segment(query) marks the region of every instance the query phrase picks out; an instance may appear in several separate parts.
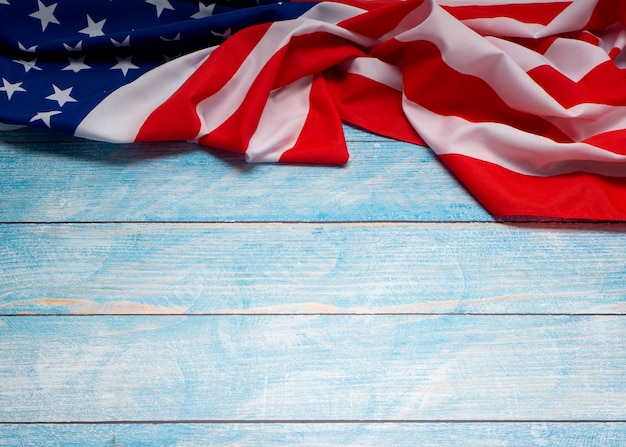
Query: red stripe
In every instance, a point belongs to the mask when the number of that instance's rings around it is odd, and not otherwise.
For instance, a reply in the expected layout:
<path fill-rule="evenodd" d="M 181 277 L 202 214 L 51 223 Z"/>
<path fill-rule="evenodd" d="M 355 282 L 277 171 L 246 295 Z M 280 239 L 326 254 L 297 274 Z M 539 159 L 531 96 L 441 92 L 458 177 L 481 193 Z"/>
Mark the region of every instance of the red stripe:
<path fill-rule="evenodd" d="M 292 36 L 280 63 L 281 69 L 277 75 L 273 88 L 279 88 L 305 76 L 319 73 L 348 59 L 355 57 L 365 56 L 365 53 L 351 43 L 340 37 L 323 32 L 316 32 L 298 36 Z"/>
<path fill-rule="evenodd" d="M 339 23 L 341 27 L 366 36 L 377 39 L 393 30 L 410 13 L 423 3 L 423 0 L 415 1 L 387 3 L 380 7 L 369 12 L 344 21 Z"/>
<path fill-rule="evenodd" d="M 456 18 L 460 20 L 466 20 L 488 18 L 507 17 L 525 23 L 547 25 L 570 5 L 573 3 L 570 1 L 566 2 L 538 3 L 509 4 L 491 5 L 453 6 L 441 6 Z"/>
<path fill-rule="evenodd" d="M 340 118 L 335 107 L 333 99 L 322 76 L 318 75 L 314 79 L 310 96 L 310 106 L 305 125 L 294 147 L 281 155 L 280 162 L 301 163 L 342 164 L 347 163 L 349 156 L 342 127 Z"/>
<path fill-rule="evenodd" d="M 563 219 L 582 220 L 626 220 L 626 202 L 624 194 L 626 187 L 626 178 L 609 177 L 580 172 L 550 177 L 535 177 L 516 173 L 494 164 L 456 154 L 441 155 L 442 160 L 490 213 L 500 219 L 505 220 L 512 217 L 517 220 L 524 220 L 524 216 L 531 220 L 536 217 L 559 220 Z"/>
<path fill-rule="evenodd" d="M 620 21 L 626 23 L 626 2 L 623 0 L 597 0 L 597 4 L 588 22 L 584 27 L 586 29 L 604 29 L 613 24 Z"/>
<path fill-rule="evenodd" d="M 626 155 L 626 133 L 626 128 L 607 132 L 596 135 L 584 141 L 584 142 L 597 147 L 613 152 L 617 154 Z M 624 198 L 626 199 L 626 192 Z"/>
<path fill-rule="evenodd" d="M 261 115 L 274 84 L 287 48 L 283 47 L 273 55 L 256 77 L 248 90 L 244 99 L 235 112 L 218 127 L 199 139 L 198 144 L 202 145 L 241 153 L 245 152 L 258 125 Z"/>
<path fill-rule="evenodd" d="M 555 126 L 539 116 L 518 111 L 508 106 L 498 95 L 487 82 L 475 76 L 459 73 L 445 63 L 437 46 L 432 43 L 423 41 L 405 43 L 401 49 L 406 56 L 402 59 L 405 84 L 404 87 L 407 98 L 435 113 L 444 116 L 458 116 L 471 122 L 489 122 L 502 123 L 530 133 L 542 135 L 558 142 L 572 142 L 571 138 Z M 391 54 L 395 50 L 390 48 Z"/>
<path fill-rule="evenodd" d="M 191 76 L 171 98 L 154 111 L 146 121 L 138 133 L 136 141 L 192 140 L 196 137 L 200 129 L 200 121 L 196 112 L 196 107 L 202 100 L 215 93 L 226 84 L 266 32 L 270 24 L 248 28 L 234 35 L 226 41 L 230 44 L 218 48 L 200 68 Z"/>
<path fill-rule="evenodd" d="M 585 31 L 580 32 L 577 38 L 580 40 L 588 43 L 595 46 L 599 46 L 600 42 L 600 39 L 589 31 L 583 30 Z"/>
<path fill-rule="evenodd" d="M 509 40 L 529 49 L 535 52 L 543 55 L 547 52 L 550 47 L 558 37 L 556 36 L 547 36 L 549 37 L 533 39 L 529 38 L 509 38 Z"/>
<path fill-rule="evenodd" d="M 360 75 L 335 70 L 327 74 L 329 86 L 336 101 L 339 112 L 343 120 L 366 129 L 371 132 L 396 139 L 421 145 L 425 144 L 408 120 L 402 109 L 402 93 L 399 91 Z"/>
<path fill-rule="evenodd" d="M 615 60 L 618 56 L 623 50 L 624 49 L 620 48 L 615 47 L 609 51 L 608 56 L 613 60 Z"/>
<path fill-rule="evenodd" d="M 565 108 L 569 108 L 578 104 L 591 103 L 604 104 L 618 106 L 626 106 L 626 76 L 611 60 L 597 66 L 581 79 L 577 83 L 550 66 L 541 66 L 531 69 L 528 73 L 534 81 Z"/>

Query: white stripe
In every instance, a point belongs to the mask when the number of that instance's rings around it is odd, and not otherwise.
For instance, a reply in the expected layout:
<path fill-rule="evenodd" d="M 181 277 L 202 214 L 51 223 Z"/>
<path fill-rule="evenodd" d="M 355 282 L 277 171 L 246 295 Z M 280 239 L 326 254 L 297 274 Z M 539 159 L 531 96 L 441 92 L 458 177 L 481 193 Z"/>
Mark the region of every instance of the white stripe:
<path fill-rule="evenodd" d="M 527 24 L 504 17 L 468 19 L 462 22 L 467 26 L 484 35 L 539 38 L 579 30 L 586 25 L 597 3 L 595 0 L 575 0 L 547 26 L 536 24 Z M 438 0 L 439 4 L 447 6 L 469 6 L 473 5 L 490 6 L 502 4 L 549 3 L 553 4 L 554 0 L 510 0 L 504 1 L 481 0 Z"/>
<path fill-rule="evenodd" d="M 568 77 L 576 83 L 599 65 L 610 60 L 609 56 L 604 49 L 586 42 L 571 39 L 559 38 L 552 43 L 544 55 L 510 41 L 494 37 L 485 37 L 487 41 L 504 52 L 518 65 L 526 72 L 540 66 L 549 66 Z"/>
<path fill-rule="evenodd" d="M 119 143 L 135 141 L 137 134 L 144 123 L 153 111 L 171 97 L 205 61 L 216 47 L 212 47 L 189 54 L 166 63 L 146 73 L 134 81 L 116 90 L 107 97 L 86 116 L 76 129 L 75 135 L 91 139 Z"/>
<path fill-rule="evenodd" d="M 490 43 L 504 52 L 518 65 L 526 72 L 543 65 L 551 65 L 550 61 L 546 59 L 543 55 L 522 45 L 517 44 L 508 40 L 486 35 L 485 39 Z"/>
<path fill-rule="evenodd" d="M 622 106 L 614 106 L 599 104 L 581 104 L 568 109 L 566 115 L 562 116 L 548 116 L 544 118 L 553 124 L 574 140 L 579 141 L 587 139 L 595 135 L 616 130 L 626 129 L 626 107 Z"/>
<path fill-rule="evenodd" d="M 378 59 L 367 57 L 357 57 L 340 64 L 339 68 L 345 72 L 361 75 L 396 90 L 401 91 L 403 85 L 401 69 L 397 66 L 390 64 Z"/>
<path fill-rule="evenodd" d="M 483 18 L 462 20 L 461 22 L 469 28 L 483 35 L 499 36 L 506 37 L 539 38 L 544 37 L 549 34 L 546 30 L 546 26 L 539 24 L 531 24 L 522 22 L 506 17 L 496 17 L 494 18 Z"/>
<path fill-rule="evenodd" d="M 215 130 L 229 118 L 241 105 L 258 75 L 274 54 L 286 45 L 292 37 L 318 32 L 324 32 L 342 37 L 359 45 L 372 48 L 376 42 L 372 39 L 352 33 L 335 25 L 302 17 L 298 19 L 273 23 L 233 76 L 219 91 L 199 103 L 196 110 L 201 122 L 201 127 L 196 138 L 196 141 Z M 354 8 L 349 8 L 351 12 L 358 14 L 361 10 Z M 344 11 L 343 5 L 338 5 L 340 11 Z M 314 11 L 318 6 L 312 8 Z"/>
<path fill-rule="evenodd" d="M 626 48 L 626 28 L 624 23 L 616 23 L 608 28 L 594 33 L 600 40 L 599 45 L 608 53 L 617 48 L 621 50 Z"/>
<path fill-rule="evenodd" d="M 290 149 L 295 145 L 308 117 L 310 101 L 310 92 L 312 84 L 313 76 L 308 76 L 286 86 L 271 92 L 262 114 L 258 127 L 250 141 L 245 154 L 247 162 L 277 162 L 283 153 Z"/>
<path fill-rule="evenodd" d="M 394 28 L 380 38 L 380 42 L 384 42 L 394 38 L 400 40 L 399 36 L 420 26 L 427 18 L 431 16 L 436 9 L 439 15 L 443 13 L 447 15 L 449 20 L 454 22 L 458 25 L 460 22 L 453 18 L 437 5 L 434 0 L 426 0 L 420 5 L 400 20 L 395 28 Z M 452 30 L 444 28 L 441 29 L 446 29 L 446 32 L 453 32 Z"/>
<path fill-rule="evenodd" d="M 594 68 L 600 64 L 610 60 L 608 54 L 601 48 L 586 42 L 571 39 L 557 38 L 550 46 L 544 55 L 559 71 L 574 81 L 577 82 L 590 72 Z"/>
<path fill-rule="evenodd" d="M 545 26 L 542 33 L 535 37 L 543 37 L 581 30 L 589 21 L 597 3 L 597 0 L 574 0 L 572 5 L 569 6 L 549 24 Z"/>
<path fill-rule="evenodd" d="M 548 176 L 573 172 L 582 170 L 593 173 L 611 176 L 624 176 L 626 172 L 626 156 L 617 154 L 583 143 L 558 143 L 548 138 L 522 131 L 501 123 L 477 123 L 468 121 L 456 116 L 443 116 L 435 114 L 404 97 L 403 107 L 408 119 L 430 147 L 438 154 L 458 154 L 493 163 L 515 172 L 527 175 Z"/>
<path fill-rule="evenodd" d="M 367 12 L 366 10 L 352 6 L 336 3 L 329 2 L 327 3 L 319 3 L 300 16 L 300 18 L 320 21 L 331 24 L 336 24 Z"/>

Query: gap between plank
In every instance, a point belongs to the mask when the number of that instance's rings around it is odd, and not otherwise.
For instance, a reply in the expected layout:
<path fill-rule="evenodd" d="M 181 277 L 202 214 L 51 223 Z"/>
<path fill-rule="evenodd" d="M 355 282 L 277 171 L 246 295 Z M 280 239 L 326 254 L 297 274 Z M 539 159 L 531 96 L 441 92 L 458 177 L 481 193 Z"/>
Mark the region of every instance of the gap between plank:
<path fill-rule="evenodd" d="M 424 312 L 418 313 L 386 312 L 375 313 L 373 312 L 365 312 L 361 313 L 353 312 L 329 313 L 256 313 L 235 312 L 231 313 L 196 313 L 192 314 L 180 313 L 126 313 L 120 314 L 116 313 L 88 314 L 84 313 L 64 314 L 47 313 L 45 314 L 30 314 L 26 313 L 14 314 L 4 314 L 0 313 L 0 317 L 5 318 L 42 317 L 85 318 L 94 317 L 204 317 L 289 317 L 300 316 L 304 317 L 311 316 L 341 317 L 350 316 L 413 316 L 434 317 L 438 316 L 483 317 L 626 317 L 625 313 L 474 313 L 456 313 L 452 312 L 442 313 L 428 313 Z"/>
<path fill-rule="evenodd" d="M 474 220 L 462 221 L 456 220 L 452 221 L 436 220 L 354 220 L 312 220 L 300 221 L 258 220 L 233 221 L 221 220 L 129 220 L 73 221 L 0 221 L 0 225 L 10 226 L 19 225 L 29 226 L 34 225 L 106 225 L 117 224 L 140 225 L 226 225 L 230 226 L 237 225 L 333 225 L 356 224 L 364 226 L 377 226 L 400 225 L 414 226 L 447 225 L 469 226 L 476 225 L 483 225 L 523 227 L 569 228 L 590 229 L 601 226 L 618 231 L 626 231 L 626 221 L 575 221 L 553 220 L 548 219 L 542 220 Z"/>
<path fill-rule="evenodd" d="M 626 423 L 626 420 L 619 419 L 601 420 L 590 419 L 576 420 L 527 419 L 513 420 L 504 419 L 500 420 L 468 420 L 464 419 L 452 420 L 445 419 L 441 420 L 416 419 L 400 420 L 377 419 L 333 420 L 216 420 L 180 420 L 176 421 L 160 420 L 148 420 L 100 421 L 76 421 L 64 422 L 56 421 L 0 422 L 0 426 L 17 425 L 189 425 L 193 424 L 202 425 L 220 425 L 235 424 L 240 425 L 273 424 L 277 425 L 281 424 L 302 425 L 343 424 L 347 425 L 364 424 L 486 424 L 573 424 Z"/>

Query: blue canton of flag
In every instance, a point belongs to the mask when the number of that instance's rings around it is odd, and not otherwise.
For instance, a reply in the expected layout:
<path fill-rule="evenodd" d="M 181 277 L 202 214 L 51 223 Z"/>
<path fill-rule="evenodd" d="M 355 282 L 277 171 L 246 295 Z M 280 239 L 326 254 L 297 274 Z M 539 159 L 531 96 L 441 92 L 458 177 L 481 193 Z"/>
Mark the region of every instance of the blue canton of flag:
<path fill-rule="evenodd" d="M 235 0 L 212 3 L 184 0 L 0 0 L 0 124 L 27 124 L 40 127 L 54 128 L 71 133 L 87 114 L 112 91 L 136 79 L 143 74 L 161 64 L 199 49 L 218 45 L 236 31 L 254 24 L 294 18 L 310 8 L 310 3 L 284 3 L 272 0 L 240 1 Z"/>

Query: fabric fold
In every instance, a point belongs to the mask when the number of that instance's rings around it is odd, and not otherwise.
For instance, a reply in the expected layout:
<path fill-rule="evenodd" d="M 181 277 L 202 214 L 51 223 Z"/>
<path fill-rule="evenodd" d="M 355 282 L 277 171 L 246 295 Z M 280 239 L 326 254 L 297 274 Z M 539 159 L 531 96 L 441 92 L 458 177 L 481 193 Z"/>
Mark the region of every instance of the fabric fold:
<path fill-rule="evenodd" d="M 626 13 L 622 3 L 611 0 L 530 1 L 434 0 L 381 1 L 263 2 L 259 5 L 218 2 L 209 7 L 181 0 L 168 0 L 171 9 L 136 0 L 125 10 L 112 1 L 109 10 L 96 1 L 59 0 L 55 4 L 28 0 L 0 4 L 0 121 L 11 127 L 29 125 L 58 129 L 86 138 L 117 142 L 181 140 L 244 154 L 248 162 L 346 163 L 349 157 L 342 130 L 342 121 L 395 139 L 427 145 L 493 216 L 500 219 L 563 219 L 626 220 Z M 134 26 L 128 17 L 140 17 Z"/>

